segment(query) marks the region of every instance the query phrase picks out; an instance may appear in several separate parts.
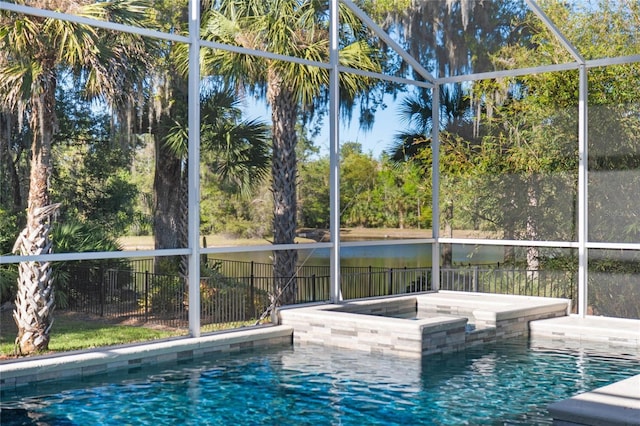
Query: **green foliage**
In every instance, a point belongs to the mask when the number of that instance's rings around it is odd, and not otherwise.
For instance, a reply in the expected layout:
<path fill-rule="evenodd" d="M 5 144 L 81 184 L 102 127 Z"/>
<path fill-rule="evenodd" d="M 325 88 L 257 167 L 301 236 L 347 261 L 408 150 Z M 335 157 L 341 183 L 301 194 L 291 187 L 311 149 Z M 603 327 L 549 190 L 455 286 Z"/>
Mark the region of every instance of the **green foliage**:
<path fill-rule="evenodd" d="M 78 288 L 87 289 L 89 297 L 96 297 L 88 284 L 102 281 L 101 273 L 108 268 L 118 267 L 122 261 L 116 260 L 93 260 L 93 261 L 59 262 L 53 264 L 53 273 L 55 289 L 56 306 L 60 309 L 65 309 L 72 298 L 83 296 L 77 293 Z M 101 226 L 87 224 L 76 221 L 72 221 L 64 223 L 55 223 L 52 229 L 51 238 L 54 248 L 54 252 L 61 253 L 103 251 L 118 251 L 122 249 L 114 236 Z M 78 275 L 79 268 L 86 272 Z M 79 284 L 74 280 L 83 280 Z"/>
<path fill-rule="evenodd" d="M 140 142 L 133 153 L 132 163 L 130 167 L 131 176 L 130 181 L 135 187 L 137 191 L 137 195 L 134 200 L 133 209 L 133 215 L 126 231 L 127 235 L 141 236 L 144 235 L 152 235 L 153 231 L 153 213 L 154 209 L 153 194 L 153 187 L 155 160 L 154 144 L 149 135 L 140 138 Z"/>
<path fill-rule="evenodd" d="M 431 181 L 425 178 L 423 169 L 416 162 L 396 163 L 386 158 L 379 160 L 373 159 L 370 154 L 362 154 L 360 145 L 356 143 L 344 144 L 342 152 L 340 190 L 341 200 L 341 226 L 351 227 L 428 228 L 431 224 Z M 300 201 L 301 223 L 303 227 L 324 228 L 328 227 L 329 213 L 329 161 L 327 157 L 306 161 L 301 167 L 300 178 Z"/>
<path fill-rule="evenodd" d="M 186 283 L 179 276 L 171 275 L 164 275 L 154 274 L 151 279 L 150 283 L 149 300 L 150 306 L 148 307 L 151 313 L 155 315 L 161 315 L 178 316 L 184 312 L 183 306 L 188 303 L 188 295 L 186 291 Z M 139 302 L 144 304 L 144 301 Z"/>
<path fill-rule="evenodd" d="M 376 161 L 369 155 L 363 154 L 360 144 L 352 143 L 348 143 L 343 145 L 341 152 L 340 199 L 341 211 L 341 222 L 346 226 L 370 226 L 369 222 L 370 218 L 367 212 L 369 206 L 372 200 L 372 192 L 375 188 L 377 183 L 378 165 Z"/>
<path fill-rule="evenodd" d="M 11 253 L 15 241 L 20 231 L 18 228 L 18 219 L 16 214 L 13 214 L 6 210 L 0 207 L 0 255 Z"/>
<path fill-rule="evenodd" d="M 299 226 L 304 227 L 325 229 L 329 227 L 330 206 L 329 193 L 329 160 L 326 156 L 321 158 L 307 161 L 300 165 L 299 191 L 300 195 L 299 205 L 300 217 Z"/>
<path fill-rule="evenodd" d="M 261 238 L 271 232 L 271 203 L 269 191 L 265 187 L 269 182 L 253 182 L 251 193 L 239 194 L 237 186 L 225 184 L 219 180 L 216 174 L 208 168 L 203 168 L 201 172 L 202 177 L 201 200 L 201 232 L 206 235 L 211 234 L 222 234 L 233 237 L 251 238 L 256 237 Z"/>
<path fill-rule="evenodd" d="M 612 250 L 591 250 L 589 264 L 589 281 L 588 304 L 594 315 L 601 315 L 636 319 L 640 318 L 640 288 L 638 281 L 640 270 L 639 266 L 640 256 L 636 251 Z"/>
<path fill-rule="evenodd" d="M 78 220 L 107 228 L 115 235 L 121 235 L 131 224 L 133 215 L 134 201 L 138 193 L 136 187 L 132 184 L 128 169 L 129 159 L 127 153 L 106 143 L 84 144 L 58 145 L 54 148 L 55 165 L 51 188 L 51 198 L 62 200 L 62 220 Z"/>
<path fill-rule="evenodd" d="M 17 285 L 18 273 L 16 265 L 3 265 L 0 269 L 0 305 L 1 305 L 7 302 L 12 302 L 16 299 Z"/>
<path fill-rule="evenodd" d="M 255 312 L 251 311 L 252 306 L 263 306 L 268 295 L 263 291 L 255 290 L 253 302 L 249 300 L 251 293 L 249 286 L 245 283 L 224 275 L 219 270 L 219 265 L 208 265 L 204 262 L 201 266 L 200 295 L 200 304 L 201 314 L 205 322 L 228 322 L 243 321 L 254 316 Z M 188 294 L 185 281 L 176 275 L 160 274 L 151 274 L 150 279 L 150 291 L 149 308 L 152 315 L 179 317 L 185 314 L 188 303 Z M 228 306 L 245 306 L 244 313 L 240 310 L 229 310 Z M 169 268 L 162 268 L 166 273 Z"/>
<path fill-rule="evenodd" d="M 121 248 L 117 241 L 117 237 L 107 229 L 95 224 L 89 224 L 76 221 L 70 221 L 63 223 L 55 223 L 51 235 L 54 246 L 54 251 L 60 253 L 79 252 L 77 253 L 96 251 L 119 251 Z"/>

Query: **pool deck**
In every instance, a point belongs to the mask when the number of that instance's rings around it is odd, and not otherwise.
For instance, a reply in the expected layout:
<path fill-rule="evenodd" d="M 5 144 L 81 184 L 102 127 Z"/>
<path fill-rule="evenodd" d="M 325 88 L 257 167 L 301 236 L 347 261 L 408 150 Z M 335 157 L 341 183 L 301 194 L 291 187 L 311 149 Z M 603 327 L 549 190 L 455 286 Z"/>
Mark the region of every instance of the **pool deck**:
<path fill-rule="evenodd" d="M 640 353 L 640 320 L 590 316 L 582 318 L 575 315 L 567 316 L 537 321 L 530 323 L 530 334 L 532 338 L 544 338 L 561 343 L 567 348 L 578 346 L 584 342 L 597 343 L 612 347 L 635 349 L 636 353 Z"/>
<path fill-rule="evenodd" d="M 9 391 L 25 386 L 31 386 L 41 382 L 104 374 L 116 370 L 137 370 L 141 368 L 166 362 L 185 361 L 200 358 L 214 357 L 224 354 L 259 348 L 271 348 L 280 345 L 292 346 L 293 328 L 285 326 L 261 326 L 257 327 L 213 334 L 196 338 L 188 337 L 174 338 L 138 344 L 104 347 L 90 350 L 46 356 L 37 356 L 0 362 L 0 390 Z"/>
<path fill-rule="evenodd" d="M 609 426 L 640 425 L 640 374 L 628 379 L 581 394 L 574 397 L 551 404 L 548 408 L 556 426 L 596 426 L 605 425 Z"/>
<path fill-rule="evenodd" d="M 599 317 L 590 316 L 583 318 L 574 315 L 537 321 L 530 324 L 530 333 L 531 345 L 536 347 L 566 349 L 580 348 L 585 351 L 612 356 L 627 356 L 640 360 L 640 320 Z M 640 425 L 640 374 L 628 379 L 606 386 L 551 404 L 548 408 L 556 426 L 599 426 Z"/>

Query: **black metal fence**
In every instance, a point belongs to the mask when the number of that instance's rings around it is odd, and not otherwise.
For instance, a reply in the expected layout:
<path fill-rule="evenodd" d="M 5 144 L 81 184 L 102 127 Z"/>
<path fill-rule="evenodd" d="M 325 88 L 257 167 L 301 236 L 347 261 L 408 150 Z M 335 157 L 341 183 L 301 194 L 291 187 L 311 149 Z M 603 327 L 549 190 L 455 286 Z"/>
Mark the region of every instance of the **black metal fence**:
<path fill-rule="evenodd" d="M 572 308 L 575 312 L 578 292 L 577 273 L 572 271 L 552 270 L 529 270 L 516 268 L 500 267 L 473 266 L 464 268 L 440 268 L 440 290 L 446 290 L 534 296 L 566 298 L 572 300 Z"/>
<path fill-rule="evenodd" d="M 153 260 L 120 261 L 116 264 L 68 264 L 61 268 L 58 289 L 61 308 L 107 317 L 127 318 L 175 327 L 186 327 L 188 323 L 189 297 L 186 280 L 177 275 L 154 273 Z M 273 284 L 272 265 L 263 263 L 207 259 L 200 283 L 200 313 L 202 325 L 224 324 L 229 327 L 239 326 L 258 319 L 272 304 Z M 440 289 L 447 290 L 571 298 L 575 299 L 577 292 L 577 278 L 575 273 L 563 271 L 529 271 L 515 268 L 479 267 L 440 269 Z M 432 269 L 426 268 L 342 267 L 341 282 L 342 297 L 346 300 L 427 291 L 432 290 Z M 298 303 L 325 301 L 330 299 L 329 266 L 300 266 L 294 281 Z"/>

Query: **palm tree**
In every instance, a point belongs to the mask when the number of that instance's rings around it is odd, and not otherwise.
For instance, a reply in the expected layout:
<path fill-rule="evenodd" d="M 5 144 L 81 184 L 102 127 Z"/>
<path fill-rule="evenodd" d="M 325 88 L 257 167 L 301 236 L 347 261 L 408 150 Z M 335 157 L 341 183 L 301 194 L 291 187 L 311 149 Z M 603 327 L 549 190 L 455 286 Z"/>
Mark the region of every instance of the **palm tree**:
<path fill-rule="evenodd" d="M 400 120 L 408 124 L 408 130 L 395 134 L 393 143 L 386 151 L 394 161 L 403 161 L 416 157 L 419 152 L 429 146 L 430 136 L 432 129 L 432 90 L 422 90 L 417 92 L 412 92 L 403 99 L 399 114 Z M 462 135 L 467 141 L 477 139 L 476 130 L 473 126 L 470 97 L 466 95 L 460 85 L 443 86 L 439 93 L 440 119 L 440 130 Z"/>
<path fill-rule="evenodd" d="M 327 70 L 285 61 L 274 60 L 216 49 L 203 51 L 203 73 L 224 76 L 247 92 L 266 98 L 271 109 L 272 127 L 272 193 L 274 205 L 273 244 L 293 244 L 296 232 L 297 200 L 296 191 L 297 169 L 296 150 L 297 140 L 296 125 L 301 113 L 323 106 L 330 76 Z M 329 38 L 326 1 L 301 2 L 296 0 L 223 0 L 213 4 L 218 6 L 203 13 L 202 37 L 208 40 L 241 47 L 312 60 L 329 62 Z M 350 43 L 342 46 L 340 58 L 341 64 L 369 71 L 379 71 L 380 65 L 372 50 L 364 41 L 365 27 L 343 9 L 341 17 L 346 34 L 351 34 Z M 287 304 L 295 302 L 296 289 L 295 276 L 297 265 L 297 250 L 281 250 L 274 252 L 274 304 Z M 342 92 L 352 99 L 372 85 L 370 80 L 343 72 L 341 79 Z"/>
<path fill-rule="evenodd" d="M 26 227 L 17 239 L 14 250 L 22 255 L 51 253 L 52 247 L 49 237 L 50 227 L 49 220 L 59 205 L 50 201 L 48 182 L 52 167 L 51 149 L 56 131 L 55 102 L 56 87 L 63 71 L 82 85 L 88 97 L 101 95 L 114 100 L 119 93 L 119 77 L 129 76 L 125 61 L 133 62 L 143 60 L 146 50 L 139 38 L 98 31 L 92 27 L 62 20 L 0 12 L 0 100 L 5 108 L 19 115 L 27 112 L 32 135 L 29 186 Z M 50 262 L 25 262 L 20 265 L 17 297 L 14 318 L 18 326 L 17 346 L 21 354 L 27 354 L 48 349 L 54 296 Z M 143 6 L 141 2 L 127 1 L 96 3 L 86 0 L 79 2 L 57 2 L 58 10 L 84 17 L 136 25 L 142 18 Z M 33 1 L 29 5 L 46 7 L 48 1 Z"/>
<path fill-rule="evenodd" d="M 400 118 L 408 124 L 408 130 L 395 134 L 394 143 L 388 150 L 391 160 L 396 162 L 415 161 L 419 159 L 431 159 L 431 155 L 423 155 L 430 146 L 433 125 L 432 120 L 432 91 L 413 92 L 404 99 L 400 111 Z M 464 92 L 461 85 L 443 86 L 439 93 L 440 130 L 460 136 L 465 140 L 477 142 L 478 136 L 472 120 L 470 99 Z M 449 236 L 452 231 L 451 223 L 453 218 L 453 199 L 447 199 L 441 218 L 443 220 L 444 234 Z M 448 244 L 442 244 L 442 256 L 443 266 L 450 267 L 452 263 L 452 246 Z"/>
<path fill-rule="evenodd" d="M 209 165 L 221 180 L 233 185 L 246 194 L 265 177 L 269 163 L 268 137 L 269 129 L 265 124 L 255 120 L 242 120 L 242 112 L 239 107 L 239 102 L 232 89 L 224 89 L 214 85 L 201 94 L 201 148 L 203 156 L 211 157 Z M 187 246 L 187 195 L 188 171 L 187 166 L 188 142 L 188 129 L 186 125 L 187 120 L 175 120 L 175 123 L 166 136 L 163 145 L 172 158 L 179 158 L 182 164 L 179 176 L 178 198 L 181 215 L 175 219 L 180 244 Z M 187 272 L 187 258 L 182 256 L 179 271 L 185 277 Z"/>

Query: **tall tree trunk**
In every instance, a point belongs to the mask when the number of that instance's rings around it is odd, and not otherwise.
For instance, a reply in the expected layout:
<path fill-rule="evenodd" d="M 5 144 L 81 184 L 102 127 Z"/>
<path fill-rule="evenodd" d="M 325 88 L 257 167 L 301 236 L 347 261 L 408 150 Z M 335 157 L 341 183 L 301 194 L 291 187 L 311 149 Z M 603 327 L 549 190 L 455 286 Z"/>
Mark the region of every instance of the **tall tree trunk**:
<path fill-rule="evenodd" d="M 13 113 L 7 110 L 0 110 L 0 171 L 3 173 L 2 182 L 7 184 L 11 191 L 0 191 L 0 202 L 5 205 L 12 205 L 12 212 L 16 213 L 24 209 L 17 164 L 19 160 L 22 149 L 15 155 L 12 152 L 12 135 L 15 130 L 17 135 L 17 124 Z"/>
<path fill-rule="evenodd" d="M 528 204 L 528 209 L 526 221 L 526 239 L 534 241 L 539 240 L 539 236 L 537 218 L 539 201 L 538 192 L 538 179 L 536 174 L 530 178 L 527 190 Z M 537 279 L 540 264 L 538 247 L 528 247 L 526 252 L 527 264 L 527 275 L 529 279 L 533 281 Z"/>
<path fill-rule="evenodd" d="M 176 248 L 180 246 L 180 217 L 181 197 L 179 193 L 181 186 L 182 161 L 164 144 L 164 136 L 161 132 L 157 132 L 154 137 L 155 141 L 156 162 L 154 176 L 154 241 L 155 249 L 161 249 Z M 156 264 L 156 273 L 159 268 Z"/>
<path fill-rule="evenodd" d="M 175 121 L 186 119 L 186 111 L 180 110 L 182 106 L 187 105 L 187 83 L 174 69 L 165 70 L 158 88 L 157 104 L 152 107 L 157 118 L 157 128 L 154 132 L 155 166 L 153 187 L 154 201 L 153 223 L 154 235 L 154 246 L 156 250 L 182 247 L 184 243 L 182 236 L 187 231 L 181 227 L 186 224 L 182 223 L 183 211 L 183 189 L 182 180 L 185 173 L 183 169 L 183 159 L 165 144 L 166 138 Z M 168 262 L 168 258 L 156 258 L 155 267 L 156 273 L 167 272 L 162 270 L 162 266 Z M 179 270 L 180 266 L 178 262 L 171 262 L 170 271 L 175 272 Z"/>
<path fill-rule="evenodd" d="M 188 213 L 189 209 L 188 196 L 188 163 L 182 171 L 180 183 L 179 194 L 180 202 L 178 222 L 178 241 L 180 247 L 187 247 L 189 242 L 188 239 Z M 188 275 L 188 261 L 189 257 L 183 254 L 180 259 L 179 273 L 186 284 Z"/>
<path fill-rule="evenodd" d="M 296 152 L 297 136 L 295 128 L 297 117 L 297 104 L 293 93 L 286 86 L 281 77 L 273 70 L 269 70 L 267 97 L 272 110 L 272 119 L 273 123 L 272 134 L 273 157 L 272 162 L 272 193 L 274 201 L 274 244 L 291 244 L 295 242 L 297 202 L 296 191 L 297 167 Z M 296 277 L 297 259 L 298 255 L 297 250 L 274 251 L 274 296 L 276 305 L 295 303 L 297 290 Z"/>
<path fill-rule="evenodd" d="M 503 214 L 503 238 L 507 240 L 512 240 L 516 239 L 516 222 L 518 207 L 517 208 L 518 203 L 517 198 L 519 185 L 517 181 L 507 178 L 505 183 L 503 185 L 508 191 L 505 195 L 502 206 Z M 504 254 L 503 256 L 505 264 L 514 264 L 516 257 L 515 246 L 505 245 L 503 249 Z"/>
<path fill-rule="evenodd" d="M 60 205 L 50 205 L 48 185 L 51 168 L 51 149 L 55 125 L 55 99 L 56 77 L 51 66 L 48 72 L 44 72 L 41 83 L 42 91 L 34 94 L 31 100 L 31 127 L 34 132 L 31 151 L 30 178 L 27 213 L 27 224 L 16 240 L 14 251 L 22 255 L 37 255 L 51 253 L 52 247 L 49 238 L 50 227 L 49 218 Z M 19 266 L 18 289 L 15 309 L 13 315 L 18 328 L 18 335 L 16 341 L 20 353 L 29 354 L 48 349 L 49 333 L 53 322 L 52 313 L 54 306 L 54 292 L 51 266 L 49 262 L 21 262 Z"/>
<path fill-rule="evenodd" d="M 449 200 L 446 206 L 443 210 L 443 233 L 445 237 L 452 237 L 453 204 L 453 200 Z M 453 263 L 452 244 L 446 243 L 441 244 L 441 251 L 442 267 L 447 268 L 451 268 Z"/>

